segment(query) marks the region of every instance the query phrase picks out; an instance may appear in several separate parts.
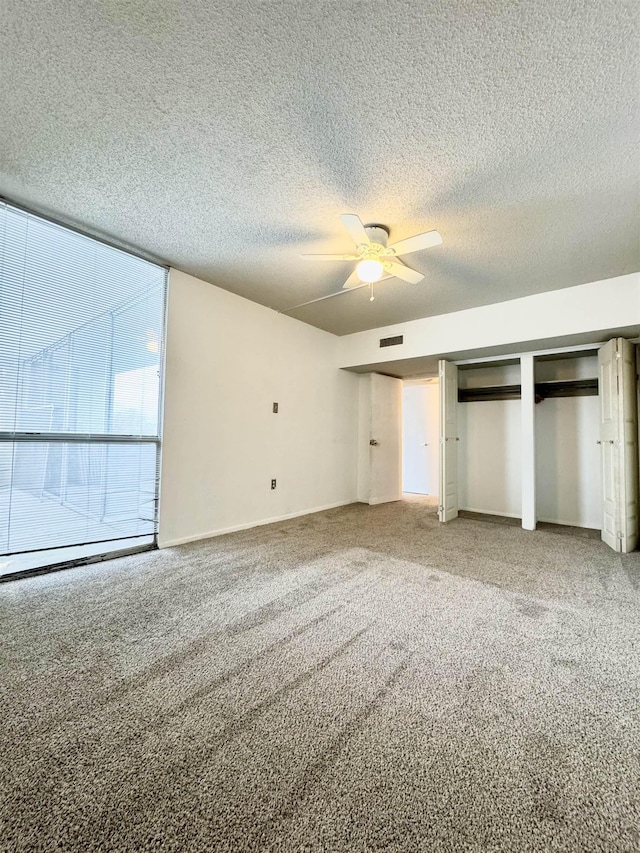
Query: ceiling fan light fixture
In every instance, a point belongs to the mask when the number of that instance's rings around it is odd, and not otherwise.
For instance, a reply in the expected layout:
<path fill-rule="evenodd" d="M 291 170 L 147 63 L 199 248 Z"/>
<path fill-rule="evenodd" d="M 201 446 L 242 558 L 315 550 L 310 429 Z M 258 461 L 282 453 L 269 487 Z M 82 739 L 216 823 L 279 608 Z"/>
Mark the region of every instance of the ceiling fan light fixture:
<path fill-rule="evenodd" d="M 424 275 L 405 264 L 398 256 L 427 249 L 442 244 L 442 238 L 438 231 L 434 230 L 403 239 L 389 246 L 386 241 L 389 236 L 389 229 L 384 225 L 371 223 L 365 226 L 356 214 L 341 214 L 341 220 L 357 248 L 355 254 L 302 254 L 303 258 L 311 260 L 334 261 L 357 261 L 355 267 L 343 285 L 343 291 L 380 281 L 384 277 L 388 278 L 393 277 L 412 284 L 416 284 L 424 279 Z"/>
<path fill-rule="evenodd" d="M 383 265 L 380 261 L 373 259 L 367 259 L 359 262 L 356 266 L 357 275 L 362 282 L 371 283 L 379 281 L 383 274 L 384 270 Z"/>

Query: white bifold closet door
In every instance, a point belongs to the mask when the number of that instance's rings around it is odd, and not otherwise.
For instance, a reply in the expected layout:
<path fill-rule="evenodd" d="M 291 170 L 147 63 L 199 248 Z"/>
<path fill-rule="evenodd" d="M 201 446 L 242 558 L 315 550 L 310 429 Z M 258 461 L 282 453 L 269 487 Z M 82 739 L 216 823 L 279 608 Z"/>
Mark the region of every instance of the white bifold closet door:
<path fill-rule="evenodd" d="M 600 442 L 601 450 L 603 500 L 602 509 L 602 540 L 617 552 L 625 553 L 635 550 L 638 542 L 638 442 L 635 346 L 623 338 L 615 338 L 599 349 Z"/>
<path fill-rule="evenodd" d="M 439 521 L 446 522 L 458 516 L 459 503 L 458 490 L 458 420 L 457 416 L 458 404 L 458 370 L 457 366 L 444 360 L 439 360 L 440 417 L 440 486 L 439 490 L 440 500 L 438 515 Z"/>

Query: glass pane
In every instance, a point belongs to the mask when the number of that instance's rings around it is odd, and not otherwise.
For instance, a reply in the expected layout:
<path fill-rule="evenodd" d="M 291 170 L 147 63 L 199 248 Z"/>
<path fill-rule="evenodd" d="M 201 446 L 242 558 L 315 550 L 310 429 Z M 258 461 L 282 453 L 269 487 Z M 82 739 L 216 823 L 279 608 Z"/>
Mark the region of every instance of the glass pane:
<path fill-rule="evenodd" d="M 106 433 L 157 436 L 160 363 L 166 270 L 2 203 L 0 208 L 0 431 L 68 431 L 78 433 Z"/>
<path fill-rule="evenodd" d="M 153 534 L 156 528 L 156 508 L 157 446 L 152 443 L 119 444 L 62 442 L 8 442 L 0 444 L 0 554 L 73 545 Z"/>
<path fill-rule="evenodd" d="M 158 430 L 159 376 L 160 343 L 162 338 L 162 302 L 154 291 L 125 306 L 113 314 L 113 350 L 110 419 L 110 431 L 117 434 L 156 435 Z"/>

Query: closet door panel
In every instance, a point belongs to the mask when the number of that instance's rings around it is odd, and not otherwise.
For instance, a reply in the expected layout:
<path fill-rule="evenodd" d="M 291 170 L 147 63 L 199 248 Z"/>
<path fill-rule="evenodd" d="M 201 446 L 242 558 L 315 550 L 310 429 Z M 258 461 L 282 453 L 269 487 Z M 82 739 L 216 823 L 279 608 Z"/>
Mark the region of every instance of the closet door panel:
<path fill-rule="evenodd" d="M 616 525 L 616 460 L 615 443 L 618 431 L 617 418 L 617 390 L 616 342 L 612 339 L 598 351 L 599 367 L 600 433 L 602 484 L 602 507 L 601 538 L 610 547 L 617 550 L 618 544 Z"/>
<path fill-rule="evenodd" d="M 459 503 L 458 492 L 458 372 L 457 366 L 442 360 L 439 363 L 440 413 L 440 493 L 439 521 L 446 522 L 458 516 Z"/>
<path fill-rule="evenodd" d="M 603 500 L 602 507 L 602 540 L 616 551 L 625 553 L 635 549 L 638 542 L 638 448 L 635 346 L 624 339 L 618 338 L 610 341 L 599 349 L 600 442 L 601 450 Z"/>
<path fill-rule="evenodd" d="M 620 550 L 625 554 L 636 549 L 638 541 L 638 438 L 636 394 L 636 364 L 635 345 L 624 339 L 618 338 L 618 352 L 619 400 L 619 424 L 620 486 L 621 490 L 620 501 L 620 532 L 622 533 Z"/>

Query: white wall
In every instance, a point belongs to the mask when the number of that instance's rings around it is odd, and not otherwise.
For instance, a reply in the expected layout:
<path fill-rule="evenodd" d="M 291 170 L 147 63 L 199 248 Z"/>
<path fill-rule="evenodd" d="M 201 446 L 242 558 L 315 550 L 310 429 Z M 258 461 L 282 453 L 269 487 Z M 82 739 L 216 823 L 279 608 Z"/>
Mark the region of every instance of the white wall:
<path fill-rule="evenodd" d="M 599 437 L 599 400 L 597 396 L 546 399 L 535 406 L 536 452 L 536 498 L 538 520 L 599 529 L 601 525 L 602 501 L 600 450 L 596 443 Z M 598 377 L 597 355 L 579 358 L 536 363 L 536 382 Z"/>
<path fill-rule="evenodd" d="M 599 448 L 596 443 L 599 435 L 599 400 L 597 396 L 547 399 L 536 405 L 536 499 L 538 520 L 563 524 L 601 529 L 602 496 Z"/>
<path fill-rule="evenodd" d="M 522 503 L 521 484 L 521 411 L 520 400 L 501 401 L 484 401 L 459 404 L 458 419 L 460 440 L 458 464 L 459 476 L 459 509 L 520 518 Z"/>
<path fill-rule="evenodd" d="M 637 327 L 640 323 L 640 272 L 623 276 L 466 310 L 412 321 L 344 336 L 339 339 L 339 366 L 352 367 L 379 363 L 381 359 L 380 338 L 403 334 L 404 344 L 384 350 L 384 359 L 390 361 L 469 351 L 594 333 L 603 330 Z"/>
<path fill-rule="evenodd" d="M 460 389 L 468 389 L 508 385 L 520 385 L 520 363 L 510 364 L 486 365 L 481 364 L 471 367 L 460 367 L 458 374 L 458 384 Z"/>
<path fill-rule="evenodd" d="M 159 540 L 161 547 L 346 503 L 356 500 L 358 405 L 358 377 L 336 368 L 336 337 L 244 299 L 178 271 L 171 270 L 169 290 Z M 272 402 L 279 402 L 279 414 L 272 414 Z M 270 479 L 277 478 L 277 490 L 270 490 Z"/>
<path fill-rule="evenodd" d="M 598 378 L 599 373 L 597 349 L 593 354 L 566 358 L 558 357 L 544 359 L 536 358 L 535 371 L 536 382 L 556 381 L 561 380 L 565 381 L 581 379 Z"/>
<path fill-rule="evenodd" d="M 403 388 L 403 432 L 402 436 L 403 484 L 403 491 L 411 493 L 424 494 L 437 496 L 439 488 L 439 386 L 437 382 L 416 384 L 405 384 Z"/>
<path fill-rule="evenodd" d="M 459 507 L 464 510 L 515 517 L 521 517 L 522 498 L 521 487 L 521 400 L 480 401 L 458 404 L 459 455 L 458 459 L 459 481 Z M 505 365 L 497 367 L 482 366 L 472 370 L 459 370 L 459 386 L 468 388 L 520 383 L 520 365 Z"/>

